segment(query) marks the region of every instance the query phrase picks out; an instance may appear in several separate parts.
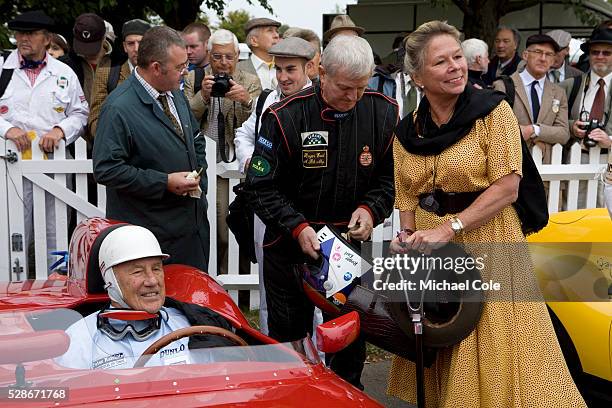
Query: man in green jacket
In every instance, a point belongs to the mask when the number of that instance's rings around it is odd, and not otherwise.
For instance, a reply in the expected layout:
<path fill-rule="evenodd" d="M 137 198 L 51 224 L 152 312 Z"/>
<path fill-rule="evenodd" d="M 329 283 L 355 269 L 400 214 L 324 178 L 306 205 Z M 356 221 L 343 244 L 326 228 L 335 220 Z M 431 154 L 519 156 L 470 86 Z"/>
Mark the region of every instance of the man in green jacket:
<path fill-rule="evenodd" d="M 183 94 L 178 90 L 181 78 L 185 74 L 188 61 L 183 40 L 176 31 L 168 27 L 155 27 L 146 32 L 140 43 L 137 68 L 107 99 L 101 111 L 93 152 L 94 174 L 97 181 L 107 187 L 106 217 L 149 228 L 156 236 L 164 252 L 173 254 L 168 263 L 182 263 L 207 271 L 209 248 L 209 225 L 206 216 L 206 199 L 207 181 L 206 176 L 205 141 Z M 191 171 L 203 169 L 199 177 L 188 176 Z"/>

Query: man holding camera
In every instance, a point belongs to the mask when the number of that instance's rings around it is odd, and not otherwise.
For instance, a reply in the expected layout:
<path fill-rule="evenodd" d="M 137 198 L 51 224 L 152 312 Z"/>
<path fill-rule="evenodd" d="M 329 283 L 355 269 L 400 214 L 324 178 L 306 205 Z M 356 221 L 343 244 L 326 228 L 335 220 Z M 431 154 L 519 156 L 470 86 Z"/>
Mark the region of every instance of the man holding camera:
<path fill-rule="evenodd" d="M 609 120 L 611 107 L 610 90 L 612 75 L 612 28 L 594 29 L 589 40 L 581 45 L 581 49 L 589 55 L 591 70 L 579 77 L 571 78 L 561 83 L 566 92 L 569 102 L 569 120 L 570 130 L 573 137 L 572 141 L 580 141 L 582 148 L 582 163 L 589 163 L 589 149 L 598 145 L 601 149 L 600 161 L 605 164 L 611 143 L 612 124 Z M 581 182 L 579 187 L 578 208 L 587 208 L 586 195 L 587 189 L 586 182 Z M 600 207 L 604 206 L 603 188 L 599 187 L 595 206 Z"/>
<path fill-rule="evenodd" d="M 239 54 L 238 41 L 235 35 L 227 30 L 221 29 L 213 33 L 208 42 L 208 46 L 211 63 L 205 71 L 205 75 L 199 92 L 194 93 L 194 73 L 190 72 L 185 81 L 185 94 L 189 100 L 190 106 L 196 118 L 201 121 L 201 127 L 207 136 L 218 142 L 217 157 L 217 162 L 231 162 L 235 160 L 235 156 L 233 139 L 235 131 L 250 115 L 254 99 L 260 94 L 261 88 L 257 76 L 247 73 L 236 68 Z M 220 116 L 224 119 L 221 123 Z"/>
<path fill-rule="evenodd" d="M 234 143 L 235 130 L 250 116 L 253 106 L 253 100 L 262 92 L 258 77 L 240 70 L 236 68 L 239 54 L 238 41 L 235 35 L 228 30 L 220 29 L 211 35 L 208 44 L 211 65 L 206 68 L 200 91 L 194 92 L 194 83 L 195 75 L 193 71 L 186 77 L 184 90 L 196 119 L 200 122 L 204 134 L 217 142 L 216 162 L 232 163 L 236 159 Z M 229 203 L 229 181 L 225 178 L 217 177 L 217 242 L 218 270 L 222 273 L 226 270 L 227 260 L 228 232 L 226 222 Z"/>

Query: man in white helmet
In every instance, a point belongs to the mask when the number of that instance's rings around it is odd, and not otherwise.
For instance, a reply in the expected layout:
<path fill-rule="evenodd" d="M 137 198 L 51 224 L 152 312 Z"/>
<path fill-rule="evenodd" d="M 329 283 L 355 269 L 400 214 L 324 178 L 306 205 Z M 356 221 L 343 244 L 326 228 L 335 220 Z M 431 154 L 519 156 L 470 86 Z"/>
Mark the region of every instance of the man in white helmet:
<path fill-rule="evenodd" d="M 231 326 L 223 317 L 208 309 L 197 305 L 182 303 L 166 296 L 162 261 L 170 255 L 162 253 L 159 243 L 151 231 L 140 226 L 124 225 L 113 230 L 103 239 L 99 252 L 99 265 L 110 300 L 110 306 L 92 314 L 70 326 L 66 332 L 71 340 L 69 350 L 55 361 L 62 366 L 83 369 L 108 369 L 131 368 L 146 348 L 163 336 L 176 330 L 194 325 L 218 326 L 231 331 Z M 219 336 L 198 336 L 174 341 L 154 354 L 146 366 L 181 364 L 195 362 L 189 349 L 230 345 L 235 344 Z M 197 363 L 203 363 L 202 358 L 198 356 Z"/>

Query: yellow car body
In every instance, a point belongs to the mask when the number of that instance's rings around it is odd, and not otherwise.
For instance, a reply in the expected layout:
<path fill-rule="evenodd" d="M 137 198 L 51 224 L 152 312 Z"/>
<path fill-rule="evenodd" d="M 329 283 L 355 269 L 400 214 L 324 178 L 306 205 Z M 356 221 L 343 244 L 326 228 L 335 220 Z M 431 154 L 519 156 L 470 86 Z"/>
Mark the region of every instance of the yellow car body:
<path fill-rule="evenodd" d="M 557 326 L 561 324 L 563 328 L 555 327 L 558 333 L 564 330 L 559 340 L 567 359 L 568 354 L 577 355 L 579 365 L 575 367 L 568 361 L 570 367 L 604 380 L 612 381 L 612 300 L 608 291 L 612 289 L 612 221 L 606 209 L 586 209 L 559 213 L 551 215 L 549 224 L 541 231 L 528 237 L 534 266 L 540 286 L 547 300 L 567 299 L 570 301 L 548 301 L 552 319 Z M 590 301 L 576 301 L 583 299 Z"/>

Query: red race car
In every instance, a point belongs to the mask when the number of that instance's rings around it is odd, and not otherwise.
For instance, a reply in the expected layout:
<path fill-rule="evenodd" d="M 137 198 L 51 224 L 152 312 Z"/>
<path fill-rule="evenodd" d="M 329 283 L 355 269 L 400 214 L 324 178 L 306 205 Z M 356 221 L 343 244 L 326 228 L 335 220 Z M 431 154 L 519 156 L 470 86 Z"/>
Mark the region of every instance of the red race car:
<path fill-rule="evenodd" d="M 62 406 L 165 407 L 239 406 L 282 407 L 330 406 L 339 407 L 377 407 L 381 405 L 337 376 L 322 363 L 315 347 L 309 338 L 289 343 L 280 343 L 252 328 L 231 298 L 214 279 L 194 268 L 182 265 L 169 265 L 165 267 L 166 296 L 210 308 L 225 317 L 233 325 L 236 346 L 194 350 L 205 363 L 147 367 L 142 358 L 131 369 L 88 370 L 65 368 L 55 361 L 68 350 L 70 339 L 64 330 L 89 314 L 102 309 L 109 301 L 98 265 L 98 251 L 106 229 L 118 223 L 98 218 L 86 220 L 78 225 L 71 240 L 68 273 L 67 277 L 44 281 L 0 282 L 0 405 L 21 407 L 32 406 Z M 317 330 L 318 349 L 327 352 L 335 352 L 350 344 L 359 334 L 359 318 L 355 312 L 319 326 Z M 206 332 L 206 326 L 194 326 L 187 330 L 183 329 L 161 339 L 167 344 L 182 337 Z M 144 351 L 153 353 L 161 346 Z"/>

